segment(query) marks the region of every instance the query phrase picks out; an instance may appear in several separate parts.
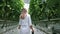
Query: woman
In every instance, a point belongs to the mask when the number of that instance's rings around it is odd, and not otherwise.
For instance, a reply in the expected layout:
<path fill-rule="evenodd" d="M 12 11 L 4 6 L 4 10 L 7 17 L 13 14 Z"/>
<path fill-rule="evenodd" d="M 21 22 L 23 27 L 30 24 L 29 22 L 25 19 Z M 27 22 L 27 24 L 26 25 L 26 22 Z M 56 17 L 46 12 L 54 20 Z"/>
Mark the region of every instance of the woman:
<path fill-rule="evenodd" d="M 24 7 L 23 9 L 19 18 L 20 18 L 19 22 L 19 26 L 18 29 L 20 29 L 20 34 L 30 34 L 30 30 L 31 28 L 34 33 L 34 31 L 32 27 L 31 18 L 29 14 L 28 14 L 26 9 Z"/>

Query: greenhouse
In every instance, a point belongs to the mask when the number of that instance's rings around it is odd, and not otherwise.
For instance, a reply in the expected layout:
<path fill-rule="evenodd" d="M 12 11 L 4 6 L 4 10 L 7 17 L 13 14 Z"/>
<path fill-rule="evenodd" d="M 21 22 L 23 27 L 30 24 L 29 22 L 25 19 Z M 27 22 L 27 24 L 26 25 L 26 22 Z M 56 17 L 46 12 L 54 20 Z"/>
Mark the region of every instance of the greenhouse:
<path fill-rule="evenodd" d="M 31 32 L 30 32 L 31 34 L 60 34 L 60 0 L 0 0 L 0 34 L 20 34 L 20 31 L 21 29 L 18 29 L 19 26 L 21 26 L 22 29 L 22 26 L 20 22 L 22 21 L 22 23 L 26 25 L 27 21 L 29 22 L 31 22 L 30 24 L 27 25 L 31 28 Z M 24 19 L 28 19 L 28 20 L 26 20 L 24 21 Z M 32 27 L 30 27 L 31 25 Z M 32 20 L 30 21 L 30 20 Z M 27 14 L 28 13 L 28 14 Z M 23 16 L 23 17 L 22 16 Z M 22 19 L 22 20 L 21 19 Z M 29 19 L 30 19 L 30 20 Z M 21 21 L 20 20 L 21 20 Z M 23 23 L 24 22 L 24 23 Z M 25 22 L 26 22 L 26 23 Z M 33 29 L 33 30 L 32 30 Z M 27 31 L 27 30 L 26 31 Z"/>

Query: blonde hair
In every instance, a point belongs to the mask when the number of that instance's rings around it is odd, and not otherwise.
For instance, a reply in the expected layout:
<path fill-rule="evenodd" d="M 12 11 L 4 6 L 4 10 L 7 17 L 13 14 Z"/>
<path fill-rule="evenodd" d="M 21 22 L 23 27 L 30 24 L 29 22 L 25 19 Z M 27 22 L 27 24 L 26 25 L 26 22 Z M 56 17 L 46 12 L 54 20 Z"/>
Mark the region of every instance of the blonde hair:
<path fill-rule="evenodd" d="M 23 19 L 26 17 L 21 13 L 20 18 Z M 27 13 L 27 10 L 24 8 L 23 7 L 22 12 L 25 12 Z M 25 11 L 23 11 L 23 10 L 24 10 Z"/>

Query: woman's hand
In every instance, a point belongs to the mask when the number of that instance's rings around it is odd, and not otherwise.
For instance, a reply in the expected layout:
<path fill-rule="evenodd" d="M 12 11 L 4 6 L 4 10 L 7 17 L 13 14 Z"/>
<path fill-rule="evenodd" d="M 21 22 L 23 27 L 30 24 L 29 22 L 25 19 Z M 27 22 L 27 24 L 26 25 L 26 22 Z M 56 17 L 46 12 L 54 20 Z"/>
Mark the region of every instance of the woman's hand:
<path fill-rule="evenodd" d="M 18 28 L 19 30 L 21 26 L 19 24 Z"/>
<path fill-rule="evenodd" d="M 20 27 L 17 28 L 20 29 Z"/>
<path fill-rule="evenodd" d="M 29 27 L 33 30 L 31 31 L 34 32 L 34 30 L 32 26 Z"/>
<path fill-rule="evenodd" d="M 33 32 L 34 32 L 33 28 L 32 31 Z"/>

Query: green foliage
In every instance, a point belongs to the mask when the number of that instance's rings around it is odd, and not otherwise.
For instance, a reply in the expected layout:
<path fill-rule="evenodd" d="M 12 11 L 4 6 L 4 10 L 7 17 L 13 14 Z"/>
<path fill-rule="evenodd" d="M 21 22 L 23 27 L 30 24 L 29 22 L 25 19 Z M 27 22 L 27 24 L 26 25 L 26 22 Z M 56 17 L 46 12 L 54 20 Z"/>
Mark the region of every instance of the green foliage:
<path fill-rule="evenodd" d="M 0 19 L 10 20 L 14 20 L 18 21 L 19 19 L 19 15 L 22 9 L 24 4 L 22 0 L 0 0 Z"/>
<path fill-rule="evenodd" d="M 47 0 L 47 5 L 50 10 L 50 11 L 53 11 L 51 12 L 52 13 L 52 16 L 55 16 L 55 18 L 60 18 L 60 0 L 49 0 L 49 1 Z M 53 18 L 54 18 L 54 17 Z"/>
<path fill-rule="evenodd" d="M 31 0 L 30 3 L 29 13 L 31 14 L 32 20 L 40 20 L 47 19 L 60 18 L 60 9 L 59 11 L 60 7 L 60 0 L 48 0 L 44 1 L 40 0 Z"/>

